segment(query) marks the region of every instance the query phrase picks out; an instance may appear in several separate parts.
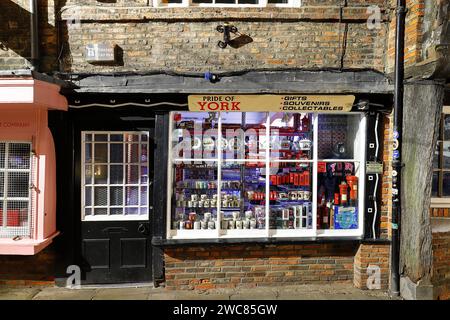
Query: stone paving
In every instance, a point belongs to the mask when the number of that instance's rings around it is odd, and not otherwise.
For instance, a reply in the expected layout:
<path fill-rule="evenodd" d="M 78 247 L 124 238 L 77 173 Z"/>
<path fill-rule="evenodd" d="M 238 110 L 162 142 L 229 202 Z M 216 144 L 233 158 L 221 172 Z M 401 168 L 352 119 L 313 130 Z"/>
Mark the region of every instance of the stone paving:
<path fill-rule="evenodd" d="M 170 291 L 163 288 L 153 288 L 153 286 L 115 287 L 83 287 L 80 289 L 72 289 L 56 287 L 0 287 L 0 300 L 386 300 L 391 299 L 386 291 L 376 291 L 360 290 L 349 284 L 333 284 L 331 285 L 303 285 L 276 287 L 259 287 L 252 289 L 234 289 L 207 291 Z"/>

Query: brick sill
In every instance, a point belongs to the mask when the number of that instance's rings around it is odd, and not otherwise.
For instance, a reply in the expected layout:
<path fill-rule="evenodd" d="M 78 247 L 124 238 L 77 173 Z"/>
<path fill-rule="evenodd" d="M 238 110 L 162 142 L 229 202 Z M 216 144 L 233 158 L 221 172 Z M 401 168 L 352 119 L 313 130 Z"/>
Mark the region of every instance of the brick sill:
<path fill-rule="evenodd" d="M 388 245 L 391 241 L 388 239 L 365 239 L 361 237 L 349 237 L 345 238 L 341 237 L 329 237 L 323 238 L 319 237 L 303 238 L 256 238 L 252 239 L 248 238 L 235 238 L 213 239 L 163 239 L 159 237 L 152 237 L 152 245 L 158 247 L 188 246 L 195 245 L 218 245 L 243 244 L 258 244 L 262 245 L 271 244 L 315 244 L 334 243 L 353 244 L 357 243 L 366 244 L 384 244 Z"/>
<path fill-rule="evenodd" d="M 346 7 L 342 8 L 342 18 L 341 15 L 341 7 L 337 6 L 305 6 L 297 8 L 286 8 L 276 7 L 254 8 L 250 7 L 238 8 L 234 7 L 226 8 L 202 7 L 177 7 L 165 8 L 143 7 L 130 7 L 92 6 L 72 7 L 68 6 L 63 8 L 60 20 L 66 21 L 71 20 L 75 17 L 82 17 L 80 21 L 120 21 L 175 20 L 181 21 L 190 20 L 209 20 L 222 21 L 231 19 L 238 20 L 246 19 L 249 20 L 288 20 L 297 21 L 301 20 L 310 21 L 350 21 L 363 23 L 367 23 L 370 13 L 367 13 L 367 6 L 360 6 Z M 388 21 L 388 11 L 385 7 L 381 7 L 381 16 L 382 22 Z"/>

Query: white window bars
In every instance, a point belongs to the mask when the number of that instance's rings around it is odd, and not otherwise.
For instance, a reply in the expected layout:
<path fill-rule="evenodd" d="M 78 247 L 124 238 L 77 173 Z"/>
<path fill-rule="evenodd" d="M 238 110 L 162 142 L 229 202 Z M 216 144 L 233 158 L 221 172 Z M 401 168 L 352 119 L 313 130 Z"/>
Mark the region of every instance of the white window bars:
<path fill-rule="evenodd" d="M 32 237 L 32 193 L 30 187 L 32 183 L 32 171 L 31 142 L 26 142 L 0 141 L 0 238 Z"/>
<path fill-rule="evenodd" d="M 98 131 L 88 132 L 82 132 L 82 220 L 87 221 L 141 220 L 148 220 L 149 199 L 149 132 L 110 132 Z"/>

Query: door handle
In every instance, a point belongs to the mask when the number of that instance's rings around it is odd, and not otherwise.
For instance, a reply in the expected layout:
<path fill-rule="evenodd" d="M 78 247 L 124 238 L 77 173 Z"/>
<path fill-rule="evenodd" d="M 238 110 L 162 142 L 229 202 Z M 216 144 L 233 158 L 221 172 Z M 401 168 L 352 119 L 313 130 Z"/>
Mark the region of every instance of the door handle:
<path fill-rule="evenodd" d="M 105 233 L 117 233 L 128 232 L 128 229 L 127 229 L 123 227 L 109 227 L 102 230 Z"/>
<path fill-rule="evenodd" d="M 148 223 L 140 223 L 138 227 L 138 232 L 144 235 L 149 235 L 149 227 Z"/>

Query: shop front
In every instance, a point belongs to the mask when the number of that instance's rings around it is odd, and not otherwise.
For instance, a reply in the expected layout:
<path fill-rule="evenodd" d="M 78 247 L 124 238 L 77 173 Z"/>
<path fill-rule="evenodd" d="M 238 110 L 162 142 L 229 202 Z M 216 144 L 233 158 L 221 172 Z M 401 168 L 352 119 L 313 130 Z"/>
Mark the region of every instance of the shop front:
<path fill-rule="evenodd" d="M 30 75 L 26 77 L 15 77 L 11 76 L 0 78 L 0 255 L 34 255 L 50 244 L 59 233 L 56 227 L 56 191 L 55 152 L 52 135 L 48 127 L 47 116 L 48 110 L 59 110 L 63 111 L 67 109 L 67 100 L 59 94 L 60 86 L 34 77 Z"/>
<path fill-rule="evenodd" d="M 369 103 L 366 95 L 234 94 L 171 94 L 135 95 L 77 94 L 69 97 L 70 111 L 59 118 L 66 128 L 66 143 L 57 147 L 62 155 L 73 152 L 74 172 L 65 175 L 64 182 L 71 181 L 73 193 L 71 218 L 66 219 L 66 227 L 74 231 L 68 242 L 74 249 L 66 258 L 66 264 L 81 265 L 83 283 L 154 282 L 155 286 L 164 283 L 168 289 L 203 289 L 276 283 L 302 283 L 336 281 L 352 281 L 363 286 L 368 275 L 366 257 L 375 252 L 373 263 L 382 269 L 383 286 L 387 285 L 389 242 L 384 235 L 386 214 L 381 207 L 385 114 L 389 112 L 389 96 L 377 96 Z"/>

